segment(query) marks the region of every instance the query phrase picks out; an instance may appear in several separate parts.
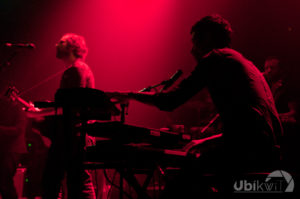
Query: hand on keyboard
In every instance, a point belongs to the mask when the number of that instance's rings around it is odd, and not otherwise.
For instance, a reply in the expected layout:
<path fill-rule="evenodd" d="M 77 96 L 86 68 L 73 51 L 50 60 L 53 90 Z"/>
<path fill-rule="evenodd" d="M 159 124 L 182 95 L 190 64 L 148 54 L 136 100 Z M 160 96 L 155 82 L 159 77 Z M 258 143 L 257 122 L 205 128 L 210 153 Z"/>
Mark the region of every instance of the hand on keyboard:
<path fill-rule="evenodd" d="M 118 103 L 122 104 L 129 103 L 129 95 L 128 97 L 129 92 L 107 92 L 105 93 L 110 99 L 111 97 L 111 101 L 116 104 Z"/>
<path fill-rule="evenodd" d="M 193 140 L 187 144 L 187 145 L 183 147 L 183 151 L 193 155 L 193 154 L 200 153 L 204 152 L 210 149 L 210 148 L 214 148 L 215 146 L 219 144 L 220 139 L 218 139 L 222 137 L 222 134 L 218 134 L 206 138 L 195 140 Z"/>

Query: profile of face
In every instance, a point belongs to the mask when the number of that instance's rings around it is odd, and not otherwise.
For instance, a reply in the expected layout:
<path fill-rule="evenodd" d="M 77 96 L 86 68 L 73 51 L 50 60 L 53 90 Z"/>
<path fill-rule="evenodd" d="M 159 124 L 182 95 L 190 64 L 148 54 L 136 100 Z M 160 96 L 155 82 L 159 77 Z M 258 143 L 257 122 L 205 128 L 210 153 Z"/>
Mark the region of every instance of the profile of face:
<path fill-rule="evenodd" d="M 68 50 L 67 43 L 67 39 L 64 35 L 56 45 L 56 56 L 58 59 L 62 59 L 67 58 L 69 57 L 71 52 L 69 48 Z"/>
<path fill-rule="evenodd" d="M 273 80 L 279 76 L 280 74 L 279 60 L 274 58 L 275 59 L 269 59 L 265 61 L 264 68 L 264 74 L 269 80 Z"/>
<path fill-rule="evenodd" d="M 201 60 L 202 57 L 208 53 L 210 48 L 210 44 L 209 43 L 211 38 L 206 35 L 208 34 L 202 34 L 200 38 L 195 32 L 192 32 L 192 42 L 193 46 L 191 50 L 191 53 L 196 60 L 197 61 Z"/>

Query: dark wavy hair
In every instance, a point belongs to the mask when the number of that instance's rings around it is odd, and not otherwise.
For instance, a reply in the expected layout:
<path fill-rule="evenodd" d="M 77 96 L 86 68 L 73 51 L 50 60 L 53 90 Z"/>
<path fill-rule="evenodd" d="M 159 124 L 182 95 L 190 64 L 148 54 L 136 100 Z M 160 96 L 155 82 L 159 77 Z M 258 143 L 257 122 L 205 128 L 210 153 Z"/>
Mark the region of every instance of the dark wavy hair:
<path fill-rule="evenodd" d="M 76 58 L 80 58 L 84 60 L 87 55 L 88 51 L 84 37 L 73 33 L 68 33 L 63 36 L 63 37 L 66 41 L 66 43 L 67 49 L 71 50 Z"/>
<path fill-rule="evenodd" d="M 211 35 L 214 41 L 214 47 L 217 48 L 222 48 L 227 47 L 230 45 L 231 41 L 231 35 L 232 31 L 230 23 L 225 19 L 221 16 L 217 14 L 212 14 L 214 15 L 209 15 L 204 17 L 199 21 L 192 27 L 191 32 L 195 34 L 195 38 L 196 40 L 200 40 L 204 37 L 202 36 L 207 33 Z"/>

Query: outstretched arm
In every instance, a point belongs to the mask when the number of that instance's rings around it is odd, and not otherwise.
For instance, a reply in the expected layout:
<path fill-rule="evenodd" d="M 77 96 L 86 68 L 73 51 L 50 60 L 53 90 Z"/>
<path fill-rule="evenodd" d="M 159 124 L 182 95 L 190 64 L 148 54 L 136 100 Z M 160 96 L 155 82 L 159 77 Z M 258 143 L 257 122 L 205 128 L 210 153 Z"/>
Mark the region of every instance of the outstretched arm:
<path fill-rule="evenodd" d="M 155 106 L 162 110 L 169 111 L 173 110 L 185 102 L 193 96 L 200 90 L 205 86 L 202 80 L 199 76 L 200 71 L 195 69 L 190 76 L 182 81 L 177 87 L 172 90 L 168 92 L 159 93 L 149 92 L 111 92 L 106 94 L 117 102 L 123 102 L 129 100 L 135 100 L 146 104 Z"/>

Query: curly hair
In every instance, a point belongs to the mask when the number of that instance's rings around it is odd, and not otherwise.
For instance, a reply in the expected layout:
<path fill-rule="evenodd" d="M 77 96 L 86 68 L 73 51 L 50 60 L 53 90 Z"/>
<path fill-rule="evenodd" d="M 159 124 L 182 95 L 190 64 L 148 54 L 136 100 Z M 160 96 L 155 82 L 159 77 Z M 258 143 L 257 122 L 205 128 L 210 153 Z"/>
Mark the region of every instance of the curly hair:
<path fill-rule="evenodd" d="M 214 15 L 209 15 L 204 17 L 193 26 L 190 33 L 194 33 L 196 39 L 201 40 L 203 35 L 206 33 L 208 33 L 213 37 L 214 41 L 214 47 L 218 48 L 222 48 L 227 47 L 230 45 L 231 41 L 231 35 L 232 31 L 230 23 L 225 19 L 221 16 L 217 14 L 212 14 Z"/>
<path fill-rule="evenodd" d="M 66 45 L 67 49 L 71 50 L 76 58 L 80 58 L 84 60 L 87 55 L 88 51 L 84 37 L 73 33 L 67 33 L 61 38 L 66 40 Z"/>

